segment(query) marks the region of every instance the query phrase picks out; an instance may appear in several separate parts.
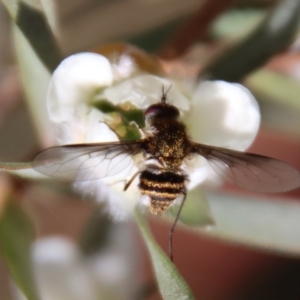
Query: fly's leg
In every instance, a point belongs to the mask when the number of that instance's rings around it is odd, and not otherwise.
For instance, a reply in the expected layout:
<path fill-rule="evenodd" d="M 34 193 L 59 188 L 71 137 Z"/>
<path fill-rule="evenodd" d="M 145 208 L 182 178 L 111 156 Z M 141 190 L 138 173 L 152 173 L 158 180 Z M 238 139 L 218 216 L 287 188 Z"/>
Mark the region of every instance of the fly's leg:
<path fill-rule="evenodd" d="M 137 176 L 139 175 L 140 171 L 139 171 L 135 173 L 125 185 L 123 189 L 125 191 L 126 191 Z"/>
<path fill-rule="evenodd" d="M 131 127 L 139 131 L 139 132 L 141 136 L 141 138 L 144 138 L 145 137 L 145 133 L 143 129 L 140 127 L 136 121 L 131 121 L 129 124 Z"/>
<path fill-rule="evenodd" d="M 186 199 L 186 194 L 187 196 L 186 190 L 183 194 L 183 196 L 184 196 L 179 208 L 179 209 L 173 224 L 169 232 L 169 256 L 171 261 L 173 262 L 173 234 L 177 223 L 181 212 Z"/>

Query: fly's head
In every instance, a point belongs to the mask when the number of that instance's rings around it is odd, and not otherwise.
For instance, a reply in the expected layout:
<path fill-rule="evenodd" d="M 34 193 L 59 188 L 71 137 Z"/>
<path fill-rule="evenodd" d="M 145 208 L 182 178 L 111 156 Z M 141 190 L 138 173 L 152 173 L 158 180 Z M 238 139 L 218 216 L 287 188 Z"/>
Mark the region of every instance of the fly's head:
<path fill-rule="evenodd" d="M 158 120 L 167 120 L 165 121 L 172 120 L 176 120 L 179 118 L 180 114 L 179 110 L 174 106 L 166 103 L 165 102 L 161 102 L 161 103 L 154 104 L 148 107 L 146 110 L 144 114 L 145 122 L 146 126 L 151 126 Z"/>
<path fill-rule="evenodd" d="M 171 120 L 176 120 L 179 118 L 180 114 L 179 110 L 175 106 L 168 103 L 167 102 L 167 94 L 170 89 L 172 86 L 171 84 L 168 89 L 165 91 L 164 86 L 162 86 L 162 92 L 161 101 L 148 107 L 144 113 L 144 118 L 146 127 L 150 127 L 154 125 L 157 121 L 163 121 L 167 122 Z"/>

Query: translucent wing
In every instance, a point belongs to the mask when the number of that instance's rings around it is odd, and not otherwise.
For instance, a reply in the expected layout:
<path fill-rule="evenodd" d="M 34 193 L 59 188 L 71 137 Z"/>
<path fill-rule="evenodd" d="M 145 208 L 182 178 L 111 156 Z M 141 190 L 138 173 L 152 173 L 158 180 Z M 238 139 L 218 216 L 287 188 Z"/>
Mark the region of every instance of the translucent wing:
<path fill-rule="evenodd" d="M 227 149 L 210 146 L 194 143 L 194 151 L 207 159 L 214 171 L 226 180 L 244 188 L 255 191 L 264 192 L 282 192 L 294 189 L 300 187 L 300 175 L 298 170 L 286 163 L 279 160 L 255 154 L 245 153 Z"/>
<path fill-rule="evenodd" d="M 134 155 L 140 152 L 143 140 L 137 141 L 122 141 L 105 143 L 87 144 L 79 144 L 60 146 L 49 148 L 43 151 L 36 156 L 33 162 L 33 168 L 37 171 L 45 175 L 59 179 L 77 181 L 86 181 L 106 178 L 118 174 L 133 165 L 132 155 Z"/>

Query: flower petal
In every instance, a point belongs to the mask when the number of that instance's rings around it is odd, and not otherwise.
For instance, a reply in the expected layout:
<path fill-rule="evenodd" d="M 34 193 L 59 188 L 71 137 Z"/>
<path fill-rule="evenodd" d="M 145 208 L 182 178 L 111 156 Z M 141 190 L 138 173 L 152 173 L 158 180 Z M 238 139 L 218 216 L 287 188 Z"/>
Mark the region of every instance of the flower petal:
<path fill-rule="evenodd" d="M 61 144 L 88 143 L 118 141 L 117 135 L 104 123 L 104 114 L 96 109 L 92 108 L 82 116 L 78 106 L 73 111 L 77 113 L 73 116 L 69 116 L 69 119 L 59 125 L 58 128 L 60 136 L 59 141 Z M 82 105 L 83 108 L 87 109 L 87 105 Z"/>
<path fill-rule="evenodd" d="M 258 105 L 255 99 L 247 89 L 238 84 L 233 84 L 222 81 L 207 81 L 201 83 L 196 90 L 193 97 L 191 107 L 185 118 L 190 130 L 190 135 L 194 141 L 215 146 L 230 148 L 241 151 L 246 149 L 253 141 L 258 131 L 260 122 L 260 113 Z"/>
<path fill-rule="evenodd" d="M 189 179 L 188 190 L 192 190 L 193 189 L 201 183 L 206 180 L 209 170 L 209 165 L 207 161 L 203 156 L 197 155 L 198 156 L 194 156 L 192 160 L 187 162 L 189 164 L 188 169 L 187 171 L 186 169 L 186 173 L 189 174 Z"/>
<path fill-rule="evenodd" d="M 90 196 L 97 200 L 98 202 L 102 202 L 106 204 L 106 209 L 111 216 L 116 220 L 120 221 L 125 220 L 131 217 L 134 209 L 138 202 L 140 195 L 138 188 L 138 177 L 133 181 L 128 189 L 124 192 L 124 188 L 126 181 L 126 179 L 130 179 L 130 176 L 124 176 L 122 171 L 122 174 L 117 174 L 116 178 L 114 178 L 114 182 L 110 180 L 98 180 L 78 182 L 74 184 L 75 189 L 86 195 Z M 135 167 L 130 169 L 130 175 L 133 175 L 138 169 Z M 125 172 L 128 170 L 124 170 Z"/>
<path fill-rule="evenodd" d="M 91 98 L 102 88 L 111 85 L 113 78 L 111 67 L 109 61 L 104 56 L 93 53 L 79 53 L 66 58 L 58 67 L 53 74 L 48 93 L 48 97 L 47 101 L 49 114 L 51 119 L 56 122 L 62 122 L 68 120 L 70 116 L 74 114 L 74 108 L 77 114 L 79 110 L 83 116 L 87 110 L 87 103 L 91 102 Z"/>
<path fill-rule="evenodd" d="M 116 105 L 123 102 L 130 101 L 132 104 L 141 109 L 145 109 L 149 106 L 160 101 L 162 96 L 162 88 L 166 91 L 170 88 L 167 94 L 167 97 L 170 103 L 176 106 L 181 110 L 185 111 L 189 109 L 190 103 L 189 99 L 185 95 L 179 91 L 178 87 L 171 81 L 163 78 L 151 75 L 141 75 L 136 77 L 125 80 L 120 83 L 113 86 L 105 89 L 99 97 L 103 98 L 111 102 Z"/>

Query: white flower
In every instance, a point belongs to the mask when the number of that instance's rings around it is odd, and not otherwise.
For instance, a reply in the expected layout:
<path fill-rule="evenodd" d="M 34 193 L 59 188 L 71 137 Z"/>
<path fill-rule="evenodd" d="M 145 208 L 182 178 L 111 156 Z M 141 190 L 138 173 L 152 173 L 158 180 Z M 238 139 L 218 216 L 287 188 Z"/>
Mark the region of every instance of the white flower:
<path fill-rule="evenodd" d="M 170 88 L 167 95 L 168 101 L 180 110 L 182 121 L 186 124 L 190 137 L 196 142 L 244 151 L 253 141 L 257 133 L 260 122 L 260 114 L 257 102 L 247 89 L 238 84 L 233 84 L 222 81 L 209 82 L 202 82 L 195 87 L 194 91 L 182 90 L 183 84 L 179 85 L 169 79 L 147 74 L 141 71 L 126 79 L 115 78 L 115 66 L 104 57 L 94 53 L 81 53 L 69 57 L 62 62 L 54 73 L 49 89 L 48 100 L 48 108 L 50 117 L 59 131 L 59 144 L 67 144 L 118 141 L 118 136 L 110 128 L 112 124 L 119 121 L 97 109 L 93 104 L 102 99 L 109 101 L 113 105 L 124 105 L 128 102 L 140 109 L 145 109 L 150 105 L 160 101 L 162 94 L 162 86 L 166 89 Z M 139 169 L 139 158 L 120 160 L 117 166 L 121 172 L 106 180 L 94 180 L 74 183 L 75 188 L 80 191 L 91 195 L 99 201 L 106 201 L 110 212 L 118 219 L 124 219 L 139 201 L 138 176 L 127 190 L 123 191 L 124 185 Z M 198 156 L 186 164 L 185 168 L 190 178 L 188 189 L 193 189 L 207 179 L 210 170 L 206 161 L 203 157 Z M 125 64 L 118 69 L 126 68 L 129 64 Z M 132 72 L 132 64 L 130 64 L 130 75 Z"/>
<path fill-rule="evenodd" d="M 111 239 L 105 249 L 87 257 L 82 255 L 74 242 L 62 236 L 52 236 L 35 241 L 32 246 L 32 264 L 38 292 L 42 300 L 67 300 L 65 299 L 80 300 L 118 299 L 127 300 L 132 299 L 132 295 L 136 292 L 138 285 L 135 279 L 137 275 L 137 256 L 135 251 L 128 251 L 128 246 L 132 247 L 132 235 L 127 228 L 121 225 L 114 228 L 115 237 Z M 15 284 L 13 285 L 17 300 L 25 299 L 22 293 Z M 118 285 L 118 289 L 114 288 Z"/>

